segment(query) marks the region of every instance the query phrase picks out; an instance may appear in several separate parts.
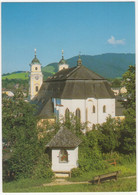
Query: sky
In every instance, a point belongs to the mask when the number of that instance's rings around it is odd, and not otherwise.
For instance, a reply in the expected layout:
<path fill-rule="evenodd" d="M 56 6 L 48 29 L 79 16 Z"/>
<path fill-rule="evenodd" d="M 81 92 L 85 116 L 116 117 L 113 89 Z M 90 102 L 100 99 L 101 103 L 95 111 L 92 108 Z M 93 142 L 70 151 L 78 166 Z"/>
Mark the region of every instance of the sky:
<path fill-rule="evenodd" d="M 51 3 L 46 2 L 40 3 L 16 3 L 2 2 L 1 6 L 2 18 L 1 33 L 2 31 L 2 73 L 10 73 L 16 71 L 29 71 L 30 69 L 29 65 L 34 57 L 34 49 L 36 48 L 37 57 L 43 66 L 47 65 L 47 64 L 60 61 L 62 55 L 61 51 L 64 50 L 64 58 L 67 59 L 79 55 L 80 51 L 82 55 L 97 55 L 107 53 L 135 53 L 135 2 L 75 2 Z"/>

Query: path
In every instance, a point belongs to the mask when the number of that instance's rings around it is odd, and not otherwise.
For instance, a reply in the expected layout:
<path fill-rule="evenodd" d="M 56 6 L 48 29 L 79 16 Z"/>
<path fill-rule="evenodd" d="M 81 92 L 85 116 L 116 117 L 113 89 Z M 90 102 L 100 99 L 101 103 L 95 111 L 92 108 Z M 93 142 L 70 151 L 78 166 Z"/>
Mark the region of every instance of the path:
<path fill-rule="evenodd" d="M 79 184 L 91 184 L 91 182 L 90 181 L 76 182 L 72 182 L 68 181 L 65 179 L 61 179 L 57 178 L 57 179 L 53 181 L 50 183 L 43 184 L 43 186 L 51 186 L 60 185 L 64 185 Z M 129 176 L 127 177 L 122 177 L 125 179 L 136 178 L 136 176 Z M 117 179 L 121 179 L 123 178 L 119 178 Z"/>
<path fill-rule="evenodd" d="M 68 181 L 65 179 L 57 179 L 55 180 L 50 183 L 43 184 L 43 186 L 49 186 L 60 185 L 64 185 L 77 184 L 89 184 L 90 182 L 89 181 L 77 182 L 72 182 Z"/>

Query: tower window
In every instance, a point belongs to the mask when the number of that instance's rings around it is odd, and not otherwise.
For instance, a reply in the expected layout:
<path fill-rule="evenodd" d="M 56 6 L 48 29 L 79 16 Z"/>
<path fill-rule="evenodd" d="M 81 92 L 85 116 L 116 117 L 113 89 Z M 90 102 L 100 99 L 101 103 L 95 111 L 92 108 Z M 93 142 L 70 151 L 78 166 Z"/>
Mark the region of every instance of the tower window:
<path fill-rule="evenodd" d="M 38 86 L 36 86 L 35 90 L 36 88 L 36 92 L 38 92 Z"/>
<path fill-rule="evenodd" d="M 103 113 L 106 113 L 106 106 L 104 104 L 103 109 Z"/>
<path fill-rule="evenodd" d="M 93 113 L 95 113 L 95 106 L 93 104 Z"/>
<path fill-rule="evenodd" d="M 37 66 L 36 68 L 35 66 L 35 70 L 38 70 Z"/>
<path fill-rule="evenodd" d="M 59 162 L 68 162 L 68 152 L 65 150 L 60 150 L 59 157 Z"/>

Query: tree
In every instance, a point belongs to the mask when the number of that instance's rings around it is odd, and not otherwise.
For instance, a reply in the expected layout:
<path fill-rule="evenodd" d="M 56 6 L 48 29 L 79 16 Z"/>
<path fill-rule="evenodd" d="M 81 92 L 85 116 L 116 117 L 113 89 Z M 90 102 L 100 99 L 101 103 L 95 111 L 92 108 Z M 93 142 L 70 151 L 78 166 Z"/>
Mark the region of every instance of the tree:
<path fill-rule="evenodd" d="M 79 147 L 79 159 L 78 161 L 80 170 L 84 172 L 91 170 L 102 169 L 105 167 L 105 164 L 102 158 L 102 155 L 101 150 L 98 144 L 98 136 L 99 132 L 97 130 L 94 130 L 87 132 L 86 135 L 82 135 L 81 138 L 82 142 Z"/>
<path fill-rule="evenodd" d="M 95 127 L 98 131 L 99 132 L 98 137 L 99 146 L 100 146 L 103 153 L 106 153 L 115 151 L 116 149 L 119 145 L 119 140 L 118 142 L 119 137 L 119 133 L 120 121 L 113 118 L 112 119 L 110 115 L 102 125 L 99 124 Z"/>
<path fill-rule="evenodd" d="M 112 87 L 117 88 L 115 87 L 120 87 L 121 85 L 121 79 L 115 78 L 112 82 Z"/>
<path fill-rule="evenodd" d="M 124 113 L 125 117 L 125 120 L 123 121 L 123 125 L 121 129 L 120 146 L 120 151 L 126 154 L 131 153 L 135 153 L 136 151 L 136 109 L 135 111 L 136 106 L 135 99 L 136 99 L 135 86 L 135 66 L 129 66 L 129 68 L 127 72 L 123 75 L 123 85 L 126 86 L 127 91 L 125 95 L 126 95 L 126 101 L 122 103 L 126 109 Z"/>
<path fill-rule="evenodd" d="M 125 92 L 126 101 L 123 102 L 123 106 L 124 105 L 126 109 L 131 108 L 135 109 L 135 101 L 136 97 L 135 88 L 135 66 L 131 66 L 133 65 L 129 66 L 129 67 L 128 71 L 123 74 L 122 86 L 125 86 L 127 90 L 126 94 Z"/>
<path fill-rule="evenodd" d="M 126 110 L 125 115 L 125 119 L 122 124 L 122 126 L 120 130 L 120 134 L 121 134 L 119 141 L 120 143 L 119 152 L 121 152 L 125 154 L 136 153 L 136 121 L 135 110 L 132 108 L 130 108 Z"/>
<path fill-rule="evenodd" d="M 37 120 L 35 116 L 34 115 L 35 110 L 33 106 L 29 103 L 24 101 L 22 92 L 21 91 L 17 91 L 14 96 L 15 97 L 11 98 L 4 97 L 2 103 L 2 118 L 3 116 L 2 123 L 3 128 L 2 133 L 3 139 L 5 139 L 9 145 L 12 151 L 11 157 L 9 160 L 9 170 L 14 173 L 17 177 L 22 175 L 23 176 L 29 176 L 31 173 L 33 169 L 33 165 L 34 165 L 38 157 L 38 141 L 37 130 L 36 126 Z"/>

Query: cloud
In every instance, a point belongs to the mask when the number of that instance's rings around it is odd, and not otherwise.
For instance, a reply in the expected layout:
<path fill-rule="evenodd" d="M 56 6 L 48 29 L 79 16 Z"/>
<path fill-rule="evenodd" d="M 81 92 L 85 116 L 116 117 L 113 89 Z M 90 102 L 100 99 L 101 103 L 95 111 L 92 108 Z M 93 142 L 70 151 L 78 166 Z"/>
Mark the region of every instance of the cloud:
<path fill-rule="evenodd" d="M 109 44 L 116 45 L 124 45 L 125 43 L 125 39 L 117 40 L 116 40 L 114 36 L 110 36 L 112 37 L 107 40 Z"/>

